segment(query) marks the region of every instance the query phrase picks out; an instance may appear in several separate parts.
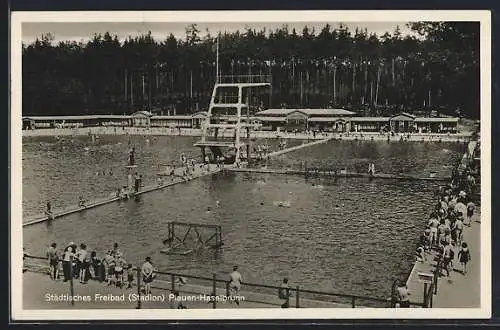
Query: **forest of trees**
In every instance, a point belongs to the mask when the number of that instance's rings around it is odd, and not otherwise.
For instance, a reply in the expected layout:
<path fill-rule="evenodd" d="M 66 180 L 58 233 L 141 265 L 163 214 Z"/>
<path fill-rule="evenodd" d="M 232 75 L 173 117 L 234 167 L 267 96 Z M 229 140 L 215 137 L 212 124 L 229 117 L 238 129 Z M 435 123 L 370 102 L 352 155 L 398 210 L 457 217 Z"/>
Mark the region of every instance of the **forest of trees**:
<path fill-rule="evenodd" d="M 320 32 L 307 27 L 301 31 L 289 30 L 287 26 L 271 31 L 249 29 L 219 35 L 220 71 L 223 75 L 271 74 L 273 80 L 271 96 L 264 98 L 266 107 L 342 107 L 367 115 L 387 115 L 398 112 L 436 111 L 440 114 L 460 115 L 478 119 L 480 102 L 479 23 L 469 22 L 417 22 L 407 24 L 420 37 L 402 36 L 400 29 L 378 36 L 363 30 L 350 31 L 343 24 L 333 27 L 327 24 Z M 143 110 L 176 109 L 177 114 L 206 110 L 215 80 L 217 36 L 208 33 L 202 37 L 197 26 L 193 24 L 186 27 L 186 37 L 182 40 L 176 39 L 172 34 L 162 41 L 154 40 L 150 33 L 121 41 L 109 33 L 94 36 L 87 43 L 65 42 L 54 43 L 51 34 L 44 35 L 31 44 L 23 44 L 23 115 L 123 114 Z"/>

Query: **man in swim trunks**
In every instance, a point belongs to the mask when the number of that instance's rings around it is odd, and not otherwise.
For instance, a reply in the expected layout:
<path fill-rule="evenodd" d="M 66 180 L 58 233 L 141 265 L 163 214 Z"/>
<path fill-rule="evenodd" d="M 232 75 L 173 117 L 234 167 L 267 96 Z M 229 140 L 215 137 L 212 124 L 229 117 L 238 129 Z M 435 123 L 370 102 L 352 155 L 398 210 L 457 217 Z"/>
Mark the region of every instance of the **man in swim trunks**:
<path fill-rule="evenodd" d="M 230 296 L 236 296 L 238 295 L 241 288 L 242 278 L 241 274 L 238 271 L 238 266 L 234 266 L 233 268 L 233 272 L 230 273 L 230 276 L 229 291 Z M 235 299 L 236 304 L 239 306 L 239 300 Z"/>
<path fill-rule="evenodd" d="M 428 225 L 428 226 L 430 230 L 430 234 L 431 248 L 437 245 L 438 233 L 438 228 L 439 224 L 438 220 L 434 217 L 433 217 L 429 220 Z"/>
<path fill-rule="evenodd" d="M 54 280 L 56 280 L 58 276 L 57 277 L 58 273 L 59 257 L 58 252 L 56 248 L 57 247 L 56 243 L 52 243 L 47 252 L 48 262 L 49 260 L 50 273 L 50 277 Z"/>
<path fill-rule="evenodd" d="M 462 242 L 463 238 L 463 229 L 464 223 L 463 225 L 462 217 L 458 217 L 454 223 L 453 224 L 452 230 L 453 230 L 455 234 L 454 235 L 457 244 L 459 244 Z"/>

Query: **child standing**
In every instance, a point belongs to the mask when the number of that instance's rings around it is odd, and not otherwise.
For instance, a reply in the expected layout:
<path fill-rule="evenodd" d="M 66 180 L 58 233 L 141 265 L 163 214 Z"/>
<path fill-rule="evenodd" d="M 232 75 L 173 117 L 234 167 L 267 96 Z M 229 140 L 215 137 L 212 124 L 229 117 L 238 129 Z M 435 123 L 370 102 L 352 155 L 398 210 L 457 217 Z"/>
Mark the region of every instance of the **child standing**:
<path fill-rule="evenodd" d="M 110 285 L 114 282 L 115 272 L 115 259 L 112 255 L 112 251 L 108 251 L 104 259 L 104 261 L 107 267 L 107 279 L 108 285 Z"/>
<path fill-rule="evenodd" d="M 471 260 L 470 253 L 467 243 L 463 242 L 462 245 L 461 249 L 458 254 L 458 258 L 463 268 L 463 274 L 466 275 L 467 271 L 467 263 Z"/>

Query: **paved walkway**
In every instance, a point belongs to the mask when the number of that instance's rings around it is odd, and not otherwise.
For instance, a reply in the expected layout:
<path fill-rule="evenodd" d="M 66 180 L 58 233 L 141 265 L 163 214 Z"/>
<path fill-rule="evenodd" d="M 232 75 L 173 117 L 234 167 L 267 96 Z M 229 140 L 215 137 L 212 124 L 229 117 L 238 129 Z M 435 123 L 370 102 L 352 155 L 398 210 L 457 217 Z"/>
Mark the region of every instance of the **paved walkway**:
<path fill-rule="evenodd" d="M 481 261 L 481 255 L 480 234 L 481 230 L 480 219 L 480 214 L 477 214 L 473 217 L 471 227 L 464 228 L 464 240 L 470 248 L 471 259 L 467 267 L 468 273 L 464 276 L 461 271 L 461 265 L 457 259 L 459 248 L 455 248 L 455 253 L 454 270 L 451 275 L 451 282 L 443 276 L 439 281 L 437 294 L 434 298 L 433 307 L 442 308 L 480 308 L 481 275 L 480 271 Z"/>
<path fill-rule="evenodd" d="M 49 301 L 50 295 L 70 295 L 70 284 L 61 280 L 52 281 L 46 273 L 46 266 L 36 267 L 32 265 L 28 269 L 34 270 L 38 268 L 36 272 L 28 271 L 23 274 L 23 299 L 24 309 L 66 309 L 70 308 L 83 309 L 135 309 L 138 304 L 135 299 L 137 292 L 137 288 L 134 284 L 131 289 L 119 288 L 95 281 L 89 281 L 87 285 L 81 284 L 78 280 L 74 280 L 74 295 L 81 296 L 89 296 L 90 302 L 75 302 L 73 307 L 69 301 Z M 284 301 L 275 295 L 246 291 L 244 287 L 240 294 L 246 300 L 241 302 L 239 307 L 229 301 L 221 301 L 217 303 L 217 308 L 279 308 Z M 187 284 L 178 289 L 181 297 L 195 297 L 197 301 L 183 302 L 189 309 L 210 309 L 214 306 L 206 300 L 199 300 L 200 294 L 209 296 L 212 291 L 212 287 L 193 284 Z M 177 303 L 170 298 L 170 282 L 156 279 L 153 284 L 152 295 L 157 296 L 164 296 L 164 301 L 149 302 L 141 302 L 141 308 L 150 309 L 162 309 L 177 308 Z M 300 298 L 300 307 L 305 308 L 351 308 L 350 304 L 344 304 Z M 124 301 L 102 301 L 96 298 L 96 294 L 119 296 L 124 295 Z M 221 297 L 225 295 L 225 289 L 219 282 L 216 293 Z M 295 296 L 290 298 L 290 307 L 295 308 Z"/>
<path fill-rule="evenodd" d="M 471 255 L 471 260 L 468 265 L 468 271 L 467 275 L 463 275 L 461 271 L 461 265 L 458 259 L 458 254 L 460 247 L 454 247 L 455 256 L 453 271 L 450 278 L 443 276 L 438 279 L 438 292 L 433 298 L 433 308 L 480 308 L 480 289 L 481 281 L 480 266 L 481 254 L 480 235 L 481 231 L 480 218 L 480 213 L 476 212 L 472 219 L 471 227 L 464 227 L 463 237 L 463 241 L 467 243 L 469 247 Z M 427 254 L 426 261 L 416 263 L 407 283 L 411 296 L 411 301 L 418 302 L 423 302 L 423 292 L 424 284 L 418 280 L 418 273 L 426 273 L 431 274 L 435 268 L 435 253 Z"/>
<path fill-rule="evenodd" d="M 23 299 L 24 309 L 67 309 L 71 308 L 80 309 L 135 309 L 138 304 L 131 295 L 137 293 L 137 286 L 130 289 L 121 289 L 114 286 L 108 286 L 104 283 L 92 281 L 85 285 L 81 284 L 78 280 L 74 280 L 74 295 L 81 296 L 89 296 L 91 300 L 87 302 L 81 301 L 77 302 L 72 306 L 69 301 L 57 301 L 53 299 L 49 301 L 48 295 L 53 295 L 57 296 L 71 293 L 69 282 L 55 281 L 51 280 L 47 275 L 28 271 L 23 274 Z M 169 291 L 152 290 L 152 295 L 157 296 L 163 294 L 165 295 L 165 301 L 147 302 L 141 302 L 141 308 L 148 309 L 177 309 L 177 302 L 169 300 Z M 203 301 L 190 302 L 183 303 L 189 308 L 206 309 L 211 309 L 213 304 Z M 96 294 L 106 295 L 110 294 L 115 297 L 124 295 L 124 301 L 103 301 L 96 299 Z M 241 308 L 256 308 L 271 307 L 267 305 L 250 302 L 241 303 Z M 236 308 L 236 304 L 218 302 L 218 308 Z"/>

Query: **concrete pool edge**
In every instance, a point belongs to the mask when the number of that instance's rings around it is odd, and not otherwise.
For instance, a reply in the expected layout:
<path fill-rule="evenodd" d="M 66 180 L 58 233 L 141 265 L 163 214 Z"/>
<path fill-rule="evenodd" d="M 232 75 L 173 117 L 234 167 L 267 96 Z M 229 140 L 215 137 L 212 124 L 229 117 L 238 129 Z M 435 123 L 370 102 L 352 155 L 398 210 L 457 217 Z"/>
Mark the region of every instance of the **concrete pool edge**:
<path fill-rule="evenodd" d="M 401 140 L 405 141 L 422 142 L 469 142 L 471 138 L 471 133 L 457 133 L 453 134 L 443 133 L 423 133 L 397 134 L 393 136 L 376 132 L 372 132 L 326 133 L 291 133 L 271 131 L 252 131 L 253 137 L 258 138 L 287 139 L 312 140 L 318 140 L 331 139 L 335 140 L 386 141 L 396 142 Z M 92 128 L 79 128 L 75 129 L 67 128 L 52 128 L 32 130 L 22 130 L 22 137 L 63 136 L 83 136 L 92 134 L 105 135 L 127 135 L 170 136 L 201 137 L 201 130 L 184 128 L 180 130 L 167 128 L 135 128 L 117 129 L 116 132 L 114 127 L 94 127 Z M 232 133 L 221 133 L 220 137 L 233 137 Z"/>

